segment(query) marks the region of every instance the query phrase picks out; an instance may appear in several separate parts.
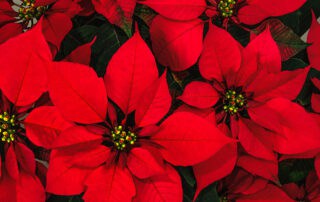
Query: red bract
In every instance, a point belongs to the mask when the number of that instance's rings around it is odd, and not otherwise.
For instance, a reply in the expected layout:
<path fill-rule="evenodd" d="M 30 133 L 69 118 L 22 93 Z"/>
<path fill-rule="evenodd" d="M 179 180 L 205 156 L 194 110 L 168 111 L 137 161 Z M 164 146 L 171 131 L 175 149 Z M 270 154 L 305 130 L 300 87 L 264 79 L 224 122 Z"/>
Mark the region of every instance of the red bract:
<path fill-rule="evenodd" d="M 226 124 L 231 132 L 232 137 L 238 139 L 245 152 L 259 160 L 269 161 L 275 165 L 277 161 L 276 152 L 284 154 L 296 154 L 319 148 L 319 140 L 318 136 L 319 126 L 313 118 L 298 104 L 291 102 L 298 94 L 305 80 L 309 68 L 299 69 L 292 71 L 281 71 L 281 59 L 277 47 L 268 30 L 256 37 L 247 47 L 243 48 L 225 31 L 212 25 L 204 41 L 204 48 L 199 61 L 200 72 L 207 82 L 194 81 L 187 85 L 180 99 L 192 106 L 202 109 L 215 108 L 217 124 Z M 274 180 L 271 176 L 277 176 L 277 169 L 272 169 L 276 172 L 267 179 Z M 195 170 L 196 176 L 202 173 Z M 252 163 L 251 167 L 253 168 L 258 164 Z M 204 180 L 210 179 L 207 176 Z M 212 160 L 211 164 L 216 163 Z"/>
<path fill-rule="evenodd" d="M 206 12 L 209 17 L 217 18 L 218 17 L 222 19 L 225 27 L 229 21 L 227 20 L 231 20 L 237 23 L 241 23 L 245 24 L 252 25 L 256 24 L 269 17 L 272 17 L 284 15 L 294 11 L 300 8 L 307 0 L 286 0 L 282 1 L 272 0 L 208 0 L 212 5 Z"/>
<path fill-rule="evenodd" d="M 311 171 L 308 175 L 305 181 L 305 183 L 300 186 L 294 183 L 284 184 L 282 188 L 293 200 L 298 201 L 306 201 L 319 202 L 320 200 L 320 182 L 314 171 Z"/>
<path fill-rule="evenodd" d="M 241 169 L 235 169 L 234 172 L 220 182 L 219 183 L 217 189 L 222 201 L 237 201 L 241 202 L 252 201 L 257 201 L 278 202 L 291 202 L 295 201 L 291 199 L 288 195 L 276 185 L 260 177 L 257 177 Z"/>
<path fill-rule="evenodd" d="M 45 193 L 41 183 L 35 172 L 36 167 L 34 154 L 28 147 L 29 143 L 26 140 L 24 125 L 24 119 L 33 108 L 40 103 L 36 102 L 47 89 L 47 79 L 44 67 L 50 65 L 51 54 L 46 42 L 41 33 L 41 25 L 29 31 L 29 32 L 13 38 L 0 45 L 0 49 L 1 53 L 0 58 L 1 63 L 0 70 L 0 165 L 0 201 L 20 201 L 41 202 L 45 200 Z M 21 53 L 21 45 L 23 44 L 25 50 Z"/>
<path fill-rule="evenodd" d="M 94 5 L 96 11 L 101 14 L 111 23 L 116 25 L 120 27 L 129 34 L 132 32 L 128 33 L 128 30 L 131 30 L 132 22 L 132 18 L 134 11 L 136 3 L 136 0 L 92 0 L 92 4 Z"/>
<path fill-rule="evenodd" d="M 43 27 L 43 32 L 46 39 L 52 46 L 52 50 L 54 55 L 59 48 L 61 42 L 67 33 L 71 30 L 72 26 L 71 18 L 81 10 L 78 4 L 72 0 L 23 0 L 20 4 L 16 4 L 15 1 L 9 0 L 5 0 L 0 3 L 0 20 L 0 43 L 1 43 L 12 37 L 21 33 L 29 29 L 34 26 L 43 15 L 43 21 L 42 19 Z"/>
<path fill-rule="evenodd" d="M 307 38 L 307 42 L 312 44 L 311 46 L 307 47 L 308 56 L 311 66 L 318 70 L 320 70 L 320 57 L 319 59 L 320 51 L 320 40 L 318 36 L 319 36 L 320 32 L 320 25 L 317 21 L 316 17 L 315 16 L 313 12 L 312 15 L 312 22 Z"/>
<path fill-rule="evenodd" d="M 37 140 L 40 145 L 53 148 L 47 180 L 47 191 L 56 194 L 65 195 L 85 193 L 83 197 L 85 201 L 146 201 L 151 200 L 182 201 L 182 188 L 179 176 L 169 164 L 188 166 L 198 163 L 209 157 L 230 141 L 230 140 L 203 119 L 190 113 L 177 113 L 172 115 L 159 126 L 157 124 L 169 110 L 171 103 L 171 98 L 166 80 L 166 72 L 159 78 L 156 64 L 151 52 L 138 33 L 132 37 L 114 55 L 108 65 L 104 80 L 98 78 L 95 72 L 87 66 L 65 62 L 55 63 L 54 68 L 50 69 L 49 91 L 52 101 L 65 119 L 73 122 L 74 126 L 70 127 L 65 121 L 66 129 L 61 132 L 53 143 L 49 145 L 46 139 L 37 137 L 44 134 L 48 130 L 50 138 L 55 137 L 55 133 L 49 131 L 57 131 L 57 120 L 47 116 L 46 109 L 40 107 L 38 112 L 32 112 L 29 117 L 40 117 L 42 111 L 44 120 L 38 121 L 37 127 L 28 136 L 32 140 Z M 52 122 L 51 130 L 45 125 Z M 36 119 L 32 118 L 32 124 L 36 125 Z M 110 100 L 107 100 L 107 93 Z M 39 127 L 43 124 L 43 128 Z"/>
<path fill-rule="evenodd" d="M 161 16 L 157 16 L 152 22 L 150 28 L 150 32 L 153 50 L 157 59 L 162 65 L 167 66 L 174 71 L 182 71 L 190 67 L 196 63 L 199 57 L 202 50 L 203 32 L 204 23 L 200 19 L 196 19 L 191 21 L 182 22 L 172 21 L 165 18 Z"/>

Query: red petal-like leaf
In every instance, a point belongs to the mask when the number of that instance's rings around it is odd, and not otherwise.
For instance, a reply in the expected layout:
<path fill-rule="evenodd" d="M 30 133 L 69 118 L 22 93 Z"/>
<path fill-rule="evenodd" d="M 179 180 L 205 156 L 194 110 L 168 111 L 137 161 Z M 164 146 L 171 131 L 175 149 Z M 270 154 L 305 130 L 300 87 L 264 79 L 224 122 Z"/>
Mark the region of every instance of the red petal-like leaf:
<path fill-rule="evenodd" d="M 207 6 L 205 0 L 160 0 L 162 1 L 156 0 L 142 0 L 137 2 L 144 4 L 150 7 L 163 16 L 174 20 L 184 20 L 182 21 L 190 20 L 194 19 L 198 17 L 203 13 Z"/>
<path fill-rule="evenodd" d="M 250 156 L 240 156 L 238 160 L 237 165 L 241 167 L 249 172 L 253 175 L 257 175 L 262 177 L 268 180 L 270 180 L 274 182 L 278 182 L 278 167 L 277 160 L 272 161 L 268 161 L 260 159 Z"/>
<path fill-rule="evenodd" d="M 210 123 L 206 120 L 196 115 L 190 113 L 184 112 L 177 112 L 172 115 L 163 122 L 160 127 L 159 132 L 152 136 L 152 140 L 164 147 L 161 151 L 165 159 L 169 162 L 175 165 L 188 166 L 196 164 L 202 161 L 207 159 L 219 151 L 223 147 L 229 143 L 233 141 L 221 133 L 219 129 Z"/>
<path fill-rule="evenodd" d="M 307 75 L 309 71 L 309 68 L 302 68 L 304 69 L 299 69 L 292 71 L 284 71 L 274 74 L 271 73 L 269 74 L 264 71 L 260 71 L 260 72 L 254 79 L 246 89 L 247 92 L 254 92 L 253 99 L 259 101 L 266 101 L 273 98 L 280 97 L 285 98 L 289 100 L 292 100 L 296 98 L 301 90 L 306 79 Z"/>
<path fill-rule="evenodd" d="M 19 169 L 15 152 L 12 143 L 8 148 L 5 157 L 5 163 L 6 169 L 8 172 L 8 173 L 13 179 L 18 180 L 19 176 Z"/>
<path fill-rule="evenodd" d="M 102 140 L 102 136 L 97 134 L 92 133 L 92 132 L 87 130 L 85 127 L 79 126 L 74 126 L 62 131 L 52 144 L 52 147 L 55 148 L 65 147 L 82 144 L 94 143 L 101 142 Z"/>
<path fill-rule="evenodd" d="M 43 29 L 42 27 L 43 31 L 45 37 L 48 42 L 54 46 L 53 53 L 54 56 L 59 49 L 60 49 L 60 45 L 62 41 L 68 32 L 71 30 L 72 26 L 72 22 L 68 16 L 64 13 L 53 13 L 53 14 L 45 16 L 42 21 Z"/>
<path fill-rule="evenodd" d="M 162 119 L 169 110 L 171 106 L 172 99 L 169 90 L 166 78 L 166 72 L 165 72 L 158 81 L 157 81 L 147 89 L 141 97 L 140 100 L 139 104 L 135 112 L 135 122 L 136 126 L 141 127 L 142 127 L 155 124 Z"/>
<path fill-rule="evenodd" d="M 90 64 L 91 56 L 91 48 L 92 44 L 96 41 L 95 40 L 94 38 L 90 43 L 85 44 L 78 47 L 74 50 L 64 59 L 65 61 L 74 62 L 86 65 L 88 65 Z"/>
<path fill-rule="evenodd" d="M 152 177 L 145 180 L 144 181 L 136 179 L 135 181 L 137 193 L 133 201 L 136 202 L 146 201 L 159 202 L 168 201 L 173 202 L 177 202 L 182 201 L 182 197 L 183 199 L 181 180 L 179 175 L 171 166 L 167 165 L 166 167 L 165 174 Z"/>
<path fill-rule="evenodd" d="M 190 83 L 189 83 L 184 90 L 183 94 L 179 97 L 177 98 L 180 99 L 187 104 L 198 108 L 208 108 L 213 106 L 216 104 L 220 97 L 219 93 L 213 88 L 213 86 L 208 83 L 206 83 L 198 81 L 194 81 Z"/>
<path fill-rule="evenodd" d="M 118 50 L 113 56 L 108 65 L 104 79 L 108 94 L 109 98 L 117 104 L 125 114 L 127 114 L 137 109 L 141 97 L 147 88 L 155 82 L 158 78 L 158 72 L 155 60 L 150 50 L 146 44 L 143 40 L 138 32 L 123 45 Z"/>
<path fill-rule="evenodd" d="M 1 169 L 3 170 L 2 174 L 0 178 L 0 201 L 9 202 L 17 202 L 16 195 L 16 181 L 12 178 L 10 176 L 7 172 L 3 164 L 3 166 Z"/>
<path fill-rule="evenodd" d="M 41 94 L 47 90 L 47 79 L 45 66 L 48 66 L 51 59 L 51 53 L 41 31 L 41 27 L 40 25 L 25 33 L 11 39 L 0 45 L 0 51 L 1 53 L 0 58 L 1 62 L 0 69 L 0 88 L 9 100 L 16 105 L 21 106 L 26 106 L 36 101 L 41 95 Z M 22 48 L 23 43 L 23 52 L 21 52 Z"/>
<path fill-rule="evenodd" d="M 311 66 L 318 70 L 320 70 L 320 59 L 319 55 L 320 49 L 320 40 L 318 36 L 319 36 L 320 32 L 320 25 L 317 21 L 316 17 L 315 16 L 313 12 L 312 15 L 312 22 L 307 38 L 307 42 L 312 44 L 311 46 L 307 47 L 308 56 Z"/>
<path fill-rule="evenodd" d="M 24 122 L 26 130 L 26 135 L 35 145 L 43 147 L 49 149 L 57 136 L 62 131 L 74 125 L 70 122 L 66 121 L 57 110 L 57 108 L 53 106 L 42 106 L 44 107 L 39 107 L 33 110 L 27 117 Z"/>
<path fill-rule="evenodd" d="M 285 154 L 295 154 L 305 152 L 310 150 L 319 148 L 320 142 L 319 133 L 320 135 L 320 129 L 318 124 L 314 118 L 304 110 L 304 108 L 295 103 L 291 102 L 288 100 L 278 98 L 276 99 L 270 100 L 267 104 L 271 109 L 278 113 L 278 116 L 281 117 L 281 123 L 283 130 L 278 134 L 274 136 L 274 149 L 280 153 Z"/>
<path fill-rule="evenodd" d="M 117 202 L 130 201 L 135 194 L 136 193 L 135 188 L 132 177 L 128 169 L 119 167 L 114 165 L 108 165 L 108 169 L 106 166 L 101 166 L 94 171 L 88 178 L 86 182 L 87 189 L 83 197 L 85 201 L 113 202 Z"/>
<path fill-rule="evenodd" d="M 132 174 L 133 174 L 137 177 L 143 179 L 151 177 L 155 175 L 162 174 L 164 171 L 163 167 L 161 166 L 155 156 L 154 156 L 147 150 L 143 148 L 135 148 L 130 151 L 127 161 L 127 165 Z"/>
<path fill-rule="evenodd" d="M 31 149 L 28 148 L 28 147 L 21 143 L 17 142 L 15 146 L 15 152 L 17 160 L 18 164 L 19 162 L 20 169 L 29 174 L 34 175 L 35 173 L 35 157 Z M 20 175 L 19 177 L 21 177 Z"/>
<path fill-rule="evenodd" d="M 256 34 L 263 32 L 266 28 L 270 30 L 271 34 L 277 45 L 280 51 L 282 61 L 285 61 L 289 59 L 304 49 L 309 45 L 302 40 L 301 40 L 300 36 L 296 34 L 293 30 L 284 24 L 278 19 L 268 19 L 259 26 L 252 31 Z M 268 46 L 269 45 L 267 41 L 265 41 L 264 45 Z M 265 50 L 268 51 L 270 50 Z"/>
<path fill-rule="evenodd" d="M 181 71 L 185 70 L 190 67 L 196 63 L 199 57 L 202 50 L 202 45 L 203 31 L 204 23 L 199 19 L 183 22 L 171 21 L 161 16 L 157 16 L 152 22 L 150 28 L 150 32 L 153 50 L 157 59 L 162 65 L 167 66 L 174 71 Z"/>
<path fill-rule="evenodd" d="M 236 163 L 237 157 L 237 143 L 231 143 L 222 148 L 222 149 L 210 158 L 198 164 L 194 165 L 193 169 L 195 177 L 197 181 L 197 189 L 194 198 L 197 198 L 198 194 L 206 187 L 216 181 L 222 178 L 231 173 Z"/>
<path fill-rule="evenodd" d="M 46 191 L 54 194 L 61 195 L 75 195 L 79 194 L 83 192 L 85 188 L 84 182 L 87 176 L 93 170 L 89 169 L 74 167 L 70 162 L 73 160 L 74 156 L 70 155 L 65 155 L 61 151 L 62 155 L 58 153 L 53 151 L 50 158 L 50 165 L 47 174 L 47 182 Z"/>
<path fill-rule="evenodd" d="M 10 38 L 20 34 L 23 32 L 22 27 L 20 24 L 16 23 L 9 23 L 7 24 L 6 24 L 0 28 L 0 44 L 4 42 Z"/>
<path fill-rule="evenodd" d="M 38 202 L 45 201 L 46 197 L 45 191 L 40 181 L 35 175 L 31 175 L 28 173 L 21 172 L 19 178 L 19 180 L 16 185 L 16 193 L 17 201 L 26 202 Z"/>
<path fill-rule="evenodd" d="M 122 1 L 116 0 L 92 0 L 92 2 L 94 6 L 96 11 L 101 14 L 108 19 L 109 22 L 118 26 L 124 30 L 128 35 L 131 35 L 131 31 L 132 17 L 136 3 L 136 0 L 120 0 Z"/>
<path fill-rule="evenodd" d="M 213 25 L 210 25 L 209 30 L 205 38 L 204 42 L 204 46 L 199 62 L 199 67 L 201 75 L 205 78 L 209 80 L 215 79 L 219 81 L 222 81 L 229 78 L 231 74 L 235 73 L 240 68 L 241 60 L 241 53 L 237 41 L 226 31 Z"/>
<path fill-rule="evenodd" d="M 276 160 L 276 155 L 273 153 L 271 145 L 266 144 L 263 139 L 262 140 L 259 136 L 263 134 L 268 132 L 263 128 L 251 121 L 243 118 L 238 119 L 238 124 L 239 130 L 238 137 L 241 144 L 247 153 L 253 156 L 264 159 L 269 160 Z"/>
<path fill-rule="evenodd" d="M 96 168 L 106 162 L 110 155 L 110 150 L 108 147 L 101 145 L 96 145 L 95 147 L 91 148 L 90 147 L 86 149 L 87 148 L 78 151 L 76 154 L 76 156 L 69 162 L 72 164 L 76 167 L 81 168 Z"/>
<path fill-rule="evenodd" d="M 107 96 L 104 84 L 102 79 L 98 77 L 95 71 L 87 66 L 79 64 L 66 62 L 56 62 L 54 67 L 49 69 L 49 89 L 50 97 L 61 113 L 67 120 L 88 124 L 101 122 L 105 120 L 107 109 Z"/>
<path fill-rule="evenodd" d="M 247 196 L 243 196 L 237 199 L 237 202 L 250 202 L 255 201 L 274 202 L 294 202 L 294 200 L 290 199 L 288 195 L 282 190 L 278 187 L 272 184 L 267 184 L 267 186 L 262 190 L 254 194 L 249 195 Z"/>
<path fill-rule="evenodd" d="M 268 17 L 275 16 L 280 16 L 286 14 L 287 14 L 296 10 L 303 5 L 306 1 L 307 0 L 284 0 L 280 1 L 276 0 L 260 1 L 262 0 L 250 0 L 252 1 L 247 1 L 247 5 L 246 5 L 240 9 L 237 15 L 241 23 L 252 25 L 256 24 Z"/>

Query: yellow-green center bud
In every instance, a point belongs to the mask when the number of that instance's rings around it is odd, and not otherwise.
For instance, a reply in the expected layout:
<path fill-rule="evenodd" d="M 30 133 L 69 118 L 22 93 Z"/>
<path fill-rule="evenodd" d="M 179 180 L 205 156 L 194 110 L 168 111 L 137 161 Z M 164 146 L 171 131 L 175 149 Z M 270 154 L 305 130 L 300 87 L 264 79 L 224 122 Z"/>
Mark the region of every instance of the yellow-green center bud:
<path fill-rule="evenodd" d="M 225 94 L 225 96 L 223 102 L 223 107 L 224 111 L 232 115 L 236 114 L 237 113 L 244 108 L 246 103 L 246 99 L 244 95 L 242 93 L 238 93 L 234 90 L 227 90 Z"/>
<path fill-rule="evenodd" d="M 112 131 L 111 132 L 112 139 L 115 147 L 116 148 L 121 151 L 122 150 L 123 150 L 130 145 L 134 145 L 137 139 L 137 137 L 134 132 L 129 131 L 125 131 L 121 125 L 114 127 L 114 130 Z"/>
<path fill-rule="evenodd" d="M 36 7 L 35 4 L 35 0 L 23 0 L 21 4 L 20 5 L 19 12 L 18 10 L 19 18 L 25 23 L 27 23 L 35 18 L 36 19 L 38 20 L 43 15 L 47 8 L 46 6 L 40 6 Z"/>
<path fill-rule="evenodd" d="M 2 112 L 4 113 L 0 114 L 0 133 L 1 141 L 9 143 L 15 140 L 15 136 L 16 128 L 15 130 L 16 126 L 15 115 L 11 115 L 6 112 Z"/>
<path fill-rule="evenodd" d="M 220 12 L 222 17 L 227 18 L 227 17 L 231 17 L 234 13 L 234 8 L 236 4 L 236 0 L 220 0 L 220 2 L 218 4 L 218 9 Z"/>

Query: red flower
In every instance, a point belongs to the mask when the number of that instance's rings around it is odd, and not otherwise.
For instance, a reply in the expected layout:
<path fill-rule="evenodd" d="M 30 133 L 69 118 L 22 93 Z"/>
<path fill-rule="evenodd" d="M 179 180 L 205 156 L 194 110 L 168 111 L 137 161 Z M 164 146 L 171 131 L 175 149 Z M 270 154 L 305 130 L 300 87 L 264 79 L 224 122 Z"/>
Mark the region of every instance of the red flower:
<path fill-rule="evenodd" d="M 241 23 L 249 25 L 257 24 L 268 17 L 272 17 L 284 15 L 294 11 L 300 8 L 307 0 L 286 0 L 282 1 L 272 0 L 207 0 L 212 4 L 206 12 L 209 17 L 218 18 L 222 18 L 223 22 L 225 28 L 229 20 L 231 20 L 236 23 Z"/>
<path fill-rule="evenodd" d="M 44 16 L 42 22 L 43 32 L 46 39 L 52 47 L 54 55 L 59 48 L 62 41 L 66 34 L 70 31 L 72 27 L 72 23 L 70 19 L 75 15 L 81 10 L 78 4 L 71 0 L 22 0 L 21 3 L 15 3 L 16 1 L 9 0 L 5 0 L 0 2 L 0 43 L 2 43 L 8 39 L 23 32 L 28 30 L 36 24 L 42 16 Z"/>
<path fill-rule="evenodd" d="M 47 146 L 53 148 L 47 180 L 47 191 L 52 193 L 65 195 L 78 194 L 85 191 L 83 198 L 87 201 L 145 201 L 155 200 L 182 201 L 182 189 L 179 176 L 169 163 L 185 166 L 192 165 L 204 160 L 231 141 L 203 119 L 190 113 L 181 112 L 174 114 L 168 118 L 159 126 L 157 124 L 169 110 L 171 103 L 171 99 L 166 81 L 166 72 L 159 79 L 155 61 L 150 51 L 138 33 L 126 42 L 113 57 L 109 63 L 104 80 L 97 77 L 94 71 L 86 66 L 64 62 L 56 63 L 54 68 L 50 70 L 49 91 L 53 102 L 65 119 L 73 122 L 74 126 L 62 131 L 52 145 L 45 139 L 44 141 Z M 46 127 L 34 127 L 27 136 L 32 140 L 37 140 L 41 146 L 40 134 L 48 133 L 50 138 L 54 137 Z M 42 119 L 49 119 L 45 110 L 41 112 L 31 113 L 29 117 L 40 117 L 42 113 Z M 57 127 L 56 119 L 51 119 L 53 132 Z M 29 123 L 37 124 L 34 118 Z M 50 122 L 41 120 L 40 124 Z M 110 100 L 107 102 L 107 93 Z M 28 130 L 30 124 L 26 124 Z M 197 149 L 201 147 L 201 152 Z"/>
<path fill-rule="evenodd" d="M 42 36 L 41 25 L 37 27 L 25 34 L 15 37 L 0 45 L 0 49 L 1 53 L 0 58 L 1 63 L 0 70 L 0 165 L 0 201 L 20 201 L 41 202 L 45 200 L 45 193 L 41 183 L 35 172 L 36 168 L 35 157 L 32 151 L 27 147 L 30 145 L 25 136 L 24 120 L 30 111 L 40 103 L 36 102 L 47 89 L 47 82 L 46 71 L 43 66 L 50 66 L 51 54 L 46 42 Z M 25 49 L 22 53 L 21 49 L 22 43 Z"/>
<path fill-rule="evenodd" d="M 277 158 L 276 153 L 287 154 L 296 154 L 318 148 L 319 146 L 318 138 L 319 126 L 311 116 L 298 104 L 291 102 L 298 94 L 305 80 L 309 68 L 292 71 L 281 71 L 281 61 L 279 51 L 268 30 L 264 32 L 251 41 L 247 47 L 243 48 L 225 31 L 212 25 L 204 41 L 204 48 L 199 61 L 200 72 L 207 82 L 193 81 L 187 85 L 180 99 L 189 105 L 202 109 L 215 108 L 217 124 L 227 124 L 232 137 L 238 139 L 245 152 L 254 157 L 277 165 Z M 202 180 L 201 184 L 210 184 L 209 178 L 216 179 L 221 176 L 213 175 L 207 168 L 204 177 L 200 170 L 206 169 L 197 166 L 199 172 L 195 169 L 195 176 Z M 201 163 L 202 167 L 208 165 L 222 168 L 222 165 L 217 166 L 217 161 L 211 158 L 211 162 Z M 276 172 L 271 176 L 277 176 L 277 169 L 272 169 Z M 234 155 L 233 151 L 229 150 L 228 154 Z M 251 166 L 258 166 L 253 162 Z M 211 172 L 217 174 L 216 170 Z"/>

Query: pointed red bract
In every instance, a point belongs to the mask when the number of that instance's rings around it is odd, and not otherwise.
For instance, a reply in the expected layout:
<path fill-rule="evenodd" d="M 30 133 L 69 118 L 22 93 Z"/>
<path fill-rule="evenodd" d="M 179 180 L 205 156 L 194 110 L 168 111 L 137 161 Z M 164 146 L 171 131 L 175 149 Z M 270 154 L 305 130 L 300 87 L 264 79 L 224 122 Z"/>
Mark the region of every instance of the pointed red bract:
<path fill-rule="evenodd" d="M 150 31 L 152 46 L 154 52 L 157 59 L 162 65 L 167 66 L 174 71 L 181 71 L 185 70 L 190 67 L 196 63 L 199 57 L 202 50 L 202 43 L 203 31 L 204 23 L 199 19 L 191 21 L 181 22 L 171 21 L 161 16 L 157 16 L 152 22 L 150 27 Z"/>
<path fill-rule="evenodd" d="M 214 182 L 222 178 L 231 173 L 236 163 L 237 157 L 237 143 L 230 143 L 224 147 L 218 152 L 214 155 L 208 159 L 200 163 L 193 166 L 193 169 L 194 173 L 197 183 L 197 187 L 196 192 L 194 198 L 196 198 L 203 189 Z"/>
<path fill-rule="evenodd" d="M 16 155 L 14 150 L 13 145 L 10 145 L 6 153 L 5 159 L 5 163 L 6 169 L 10 177 L 16 180 L 20 179 L 19 178 L 19 169 L 17 160 Z"/>
<path fill-rule="evenodd" d="M 158 202 L 163 201 L 178 202 L 182 201 L 183 193 L 180 176 L 170 165 L 166 165 L 165 173 L 162 175 L 155 176 L 144 181 L 134 180 L 137 188 L 136 192 L 138 193 L 136 195 L 133 199 L 134 202 L 147 201 L 153 201 Z"/>
<path fill-rule="evenodd" d="M 41 32 L 41 26 L 39 25 L 28 32 L 11 39 L 0 45 L 0 49 L 1 53 L 0 58 L 1 63 L 0 70 L 0 87 L 8 99 L 17 106 L 26 106 L 36 101 L 47 89 L 47 76 L 45 67 L 50 65 L 51 54 L 47 44 Z M 23 54 L 16 54 L 21 52 L 21 46 L 23 43 Z"/>
<path fill-rule="evenodd" d="M 36 177 L 27 173 L 21 171 L 20 175 L 19 180 L 16 184 L 16 195 L 17 201 L 34 202 L 38 202 L 45 201 L 46 197 L 44 189 L 39 179 Z"/>
<path fill-rule="evenodd" d="M 92 0 L 92 4 L 94 5 L 96 11 L 101 14 L 106 18 L 107 18 L 109 22 L 116 25 L 120 27 L 128 34 L 131 30 L 132 17 L 136 3 L 136 0 L 120 0 L 122 1 L 116 0 Z"/>
<path fill-rule="evenodd" d="M 108 65 L 104 79 L 108 94 L 108 97 L 119 106 L 122 111 L 126 114 L 130 113 L 137 108 L 139 104 L 139 100 L 148 86 L 152 85 L 154 81 L 158 78 L 157 66 L 153 56 L 150 50 L 146 44 L 143 40 L 138 32 L 124 44 L 124 45 L 120 47 L 116 53 L 113 56 Z"/>
<path fill-rule="evenodd" d="M 64 62 L 56 62 L 54 67 L 48 69 L 49 75 L 49 90 L 50 96 L 53 102 L 67 120 L 83 123 L 96 123 L 104 121 L 107 110 L 107 97 L 106 92 L 102 78 L 98 78 L 94 70 L 86 66 L 80 64 Z"/>
<path fill-rule="evenodd" d="M 129 156 L 127 161 L 128 167 L 132 174 L 141 179 L 152 177 L 152 176 L 161 174 L 165 171 L 162 167 L 152 154 L 148 150 L 141 148 L 133 148 L 130 152 Z"/>
<path fill-rule="evenodd" d="M 142 0 L 138 3 L 144 4 L 148 6 L 153 9 L 161 15 L 167 18 L 175 20 L 181 20 L 183 21 L 190 20 L 194 19 L 198 17 L 204 12 L 206 7 L 206 3 L 205 0 L 161 0 L 163 1 L 155 0 Z"/>
<path fill-rule="evenodd" d="M 139 105 L 137 107 L 135 113 L 135 123 L 138 127 L 142 127 L 158 123 L 165 115 L 169 110 L 171 106 L 172 99 L 169 90 L 166 77 L 166 72 L 164 72 L 160 79 L 152 84 L 143 94 L 140 99 Z"/>
<path fill-rule="evenodd" d="M 307 38 L 307 42 L 312 44 L 312 45 L 307 47 L 308 56 L 311 66 L 318 70 L 320 70 L 320 60 L 319 56 L 320 48 L 320 40 L 318 36 L 319 36 L 320 32 L 320 23 L 318 23 L 314 13 L 312 11 L 312 22 Z"/>
<path fill-rule="evenodd" d="M 307 0 L 282 0 L 284 1 L 272 0 L 265 1 L 257 0 L 249 0 L 251 1 L 246 1 L 247 3 L 244 7 L 240 8 L 237 16 L 242 23 L 252 25 L 256 24 L 260 22 L 266 18 L 272 16 L 280 16 L 294 11 L 300 8 L 306 1 Z"/>
<path fill-rule="evenodd" d="M 220 82 L 221 81 L 227 78 L 229 74 L 235 72 L 240 68 L 241 60 L 241 54 L 238 43 L 233 39 L 231 35 L 224 30 L 213 25 L 210 25 L 209 30 L 205 38 L 204 42 L 204 46 L 199 62 L 199 69 L 202 76 L 208 80 L 212 80 L 214 79 Z M 226 56 L 233 59 L 227 59 Z"/>
<path fill-rule="evenodd" d="M 300 106 L 285 99 L 278 98 L 268 101 L 267 105 L 278 114 L 282 121 L 281 122 L 283 130 L 274 136 L 274 150 L 284 154 L 293 154 L 305 152 L 310 150 L 319 148 L 320 143 L 319 132 L 319 124 Z M 306 138 L 305 134 L 308 134 L 308 137 Z"/>
<path fill-rule="evenodd" d="M 169 162 L 175 165 L 189 166 L 200 162 L 207 159 L 218 151 L 227 144 L 231 142 L 232 140 L 222 134 L 216 127 L 200 117 L 196 115 L 190 113 L 184 112 L 176 112 L 165 120 L 161 125 L 158 133 L 156 133 L 151 139 L 159 144 L 164 147 L 161 151 L 165 159 Z"/>
<path fill-rule="evenodd" d="M 184 90 L 183 93 L 178 99 L 182 100 L 183 102 L 187 104 L 201 109 L 204 108 L 208 108 L 214 106 L 217 102 L 219 100 L 220 96 L 216 90 L 208 83 L 198 81 L 194 81 L 190 83 L 189 83 Z"/>
<path fill-rule="evenodd" d="M 78 47 L 74 50 L 64 59 L 65 61 L 74 62 L 86 65 L 90 65 L 91 55 L 91 48 L 92 44 L 96 41 L 95 40 L 94 38 L 91 42 L 85 44 Z"/>
<path fill-rule="evenodd" d="M 136 194 L 135 186 L 132 177 L 130 173 L 126 168 L 122 168 L 118 166 L 112 165 L 107 166 L 102 166 L 96 169 L 88 178 L 85 183 L 88 188 L 87 189 L 83 197 L 84 201 L 96 201 L 107 202 L 112 201 L 116 202 L 131 201 L 132 197 Z"/>
<path fill-rule="evenodd" d="M 28 115 L 24 122 L 26 130 L 26 135 L 35 145 L 39 146 L 50 149 L 53 142 L 60 132 L 74 125 L 70 122 L 66 121 L 61 115 L 56 107 L 52 106 L 44 106 L 35 109 Z"/>
<path fill-rule="evenodd" d="M 47 178 L 47 183 L 46 190 L 47 192 L 62 195 L 74 195 L 79 194 L 83 192 L 85 186 L 84 184 L 84 180 L 87 176 L 91 170 L 87 169 L 75 167 L 70 163 L 74 156 L 68 156 L 62 155 L 63 151 L 59 152 L 53 151 L 50 158 L 50 169 L 48 169 Z"/>

